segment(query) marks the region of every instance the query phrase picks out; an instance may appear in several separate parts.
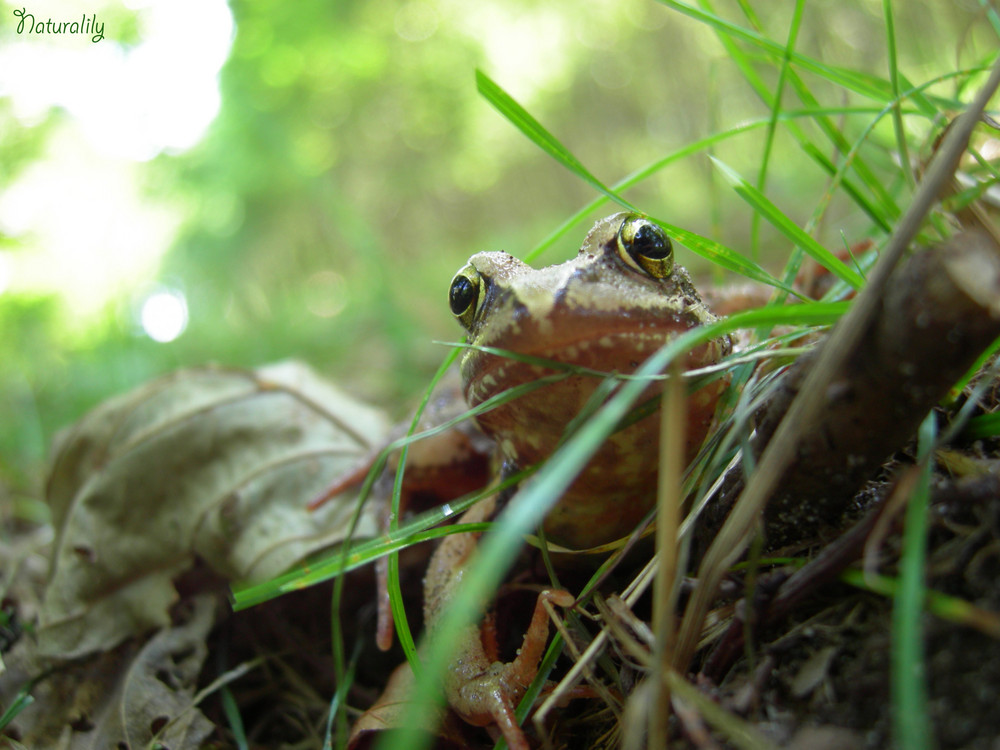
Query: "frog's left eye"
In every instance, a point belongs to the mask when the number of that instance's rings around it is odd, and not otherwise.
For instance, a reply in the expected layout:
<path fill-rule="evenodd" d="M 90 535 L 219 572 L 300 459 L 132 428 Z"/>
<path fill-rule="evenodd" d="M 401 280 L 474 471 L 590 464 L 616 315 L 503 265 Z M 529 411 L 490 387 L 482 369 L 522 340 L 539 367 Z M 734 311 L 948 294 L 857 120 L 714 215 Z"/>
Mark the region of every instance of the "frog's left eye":
<path fill-rule="evenodd" d="M 645 218 L 635 215 L 629 215 L 623 222 L 619 230 L 617 238 L 619 255 L 629 265 L 655 278 L 660 279 L 670 276 L 673 266 L 673 253 L 671 241 L 661 227 Z"/>
<path fill-rule="evenodd" d="M 467 330 L 471 329 L 479 305 L 482 286 L 481 275 L 470 263 L 460 270 L 453 279 L 449 291 L 449 303 L 451 311 Z"/>

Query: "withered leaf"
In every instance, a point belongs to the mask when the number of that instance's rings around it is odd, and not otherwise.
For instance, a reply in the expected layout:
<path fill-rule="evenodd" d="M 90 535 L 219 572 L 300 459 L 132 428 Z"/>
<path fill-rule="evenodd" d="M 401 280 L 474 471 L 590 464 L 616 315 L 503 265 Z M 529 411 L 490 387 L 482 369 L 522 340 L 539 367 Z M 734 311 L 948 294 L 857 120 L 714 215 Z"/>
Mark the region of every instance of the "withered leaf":
<path fill-rule="evenodd" d="M 42 653 L 69 658 L 111 647 L 129 636 L 168 623 L 167 609 L 177 599 L 172 580 L 199 556 L 219 574 L 233 581 L 255 581 L 274 576 L 305 556 L 344 539 L 357 496 L 348 492 L 312 514 L 305 505 L 335 479 L 352 470 L 389 432 L 383 414 L 347 396 L 299 363 L 283 363 L 251 372 L 209 367 L 176 372 L 98 406 L 62 437 L 55 450 L 46 490 L 56 532 L 50 581 L 40 611 L 39 644 Z M 366 536 L 375 533 L 375 510 L 364 509 L 356 534 Z"/>
<path fill-rule="evenodd" d="M 404 663 L 393 672 L 381 696 L 353 725 L 348 743 L 348 750 L 362 750 L 374 746 L 378 736 L 388 731 L 402 727 L 410 705 L 415 698 L 415 679 L 408 663 Z M 430 708 L 421 715 L 421 727 L 433 740 L 433 747 L 443 749 L 468 750 L 471 746 L 466 737 L 464 724 L 455 713 L 443 707 Z"/>
<path fill-rule="evenodd" d="M 39 682 L 31 691 L 36 700 L 16 717 L 13 725 L 25 747 L 76 750 L 149 747 L 155 741 L 174 750 L 200 747 L 214 727 L 192 703 L 198 676 L 207 653 L 206 639 L 213 623 L 216 597 L 207 594 L 193 597 L 181 623 L 160 630 L 142 646 L 135 640 L 91 659 L 67 664 Z M 15 670 L 7 680 L 0 679 L 0 698 L 7 701 L 27 676 L 43 670 L 28 642 L 14 651 Z"/>

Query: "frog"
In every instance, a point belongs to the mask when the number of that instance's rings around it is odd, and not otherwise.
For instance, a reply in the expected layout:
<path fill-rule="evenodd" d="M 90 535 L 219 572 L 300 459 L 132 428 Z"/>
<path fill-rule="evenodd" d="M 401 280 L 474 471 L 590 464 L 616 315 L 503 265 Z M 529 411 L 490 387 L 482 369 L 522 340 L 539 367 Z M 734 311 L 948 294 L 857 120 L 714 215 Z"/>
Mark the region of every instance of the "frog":
<path fill-rule="evenodd" d="M 690 329 L 718 320 L 702 301 L 686 270 L 674 263 L 671 239 L 659 225 L 638 214 L 619 213 L 596 223 L 574 259 L 536 270 L 503 251 L 475 254 L 455 276 L 448 291 L 451 311 L 466 330 L 469 344 L 460 363 L 466 403 L 473 408 L 506 389 L 553 373 L 544 366 L 511 359 L 486 349 L 498 349 L 608 373 L 629 374 L 670 339 Z M 655 496 L 659 419 L 654 415 L 611 435 L 546 518 L 545 529 L 550 538 L 573 547 L 595 546 L 627 534 L 649 510 Z M 577 374 L 509 402 L 476 417 L 479 428 L 496 441 L 503 464 L 512 467 L 532 466 L 552 454 L 562 440 L 568 424 L 581 412 L 600 380 Z M 722 382 L 695 392 L 688 400 L 687 454 L 690 458 L 708 434 Z M 733 348 L 728 335 L 698 346 L 685 357 L 685 370 L 715 364 Z"/>
<path fill-rule="evenodd" d="M 667 342 L 682 333 L 718 320 L 699 295 L 687 271 L 674 262 L 672 241 L 661 226 L 638 213 L 617 213 L 596 223 L 574 259 L 536 270 L 504 251 L 475 253 L 451 281 L 448 298 L 451 311 L 465 330 L 468 344 L 459 366 L 465 403 L 473 408 L 510 388 L 555 373 L 556 363 L 608 373 L 630 374 Z M 547 539 L 576 550 L 596 547 L 630 534 L 655 504 L 659 455 L 659 415 L 655 412 L 611 434 L 549 512 L 542 526 Z M 521 649 L 511 662 L 500 662 L 487 626 L 470 625 L 458 644 L 443 686 L 447 703 L 464 721 L 477 726 L 498 727 L 511 749 L 527 750 L 529 743 L 514 716 L 514 708 L 537 673 L 549 630 L 547 606 L 573 606 L 574 596 L 563 590 L 543 590 L 538 596 Z M 495 442 L 496 462 L 504 475 L 541 462 L 556 450 L 570 425 L 591 398 L 601 379 L 584 373 L 572 374 L 476 415 L 476 425 Z M 461 582 L 480 535 L 470 532 L 447 536 L 432 555 L 424 581 L 424 628 L 432 634 Z M 688 396 L 685 454 L 693 459 L 710 430 L 725 380 L 719 379 Z M 684 356 L 683 368 L 690 370 L 717 364 L 732 351 L 732 340 L 724 335 L 699 345 Z M 469 523 L 490 520 L 502 502 L 494 496 L 472 507 L 460 520 Z M 651 384 L 645 396 L 657 396 L 660 384 Z M 523 355 L 514 360 L 503 352 Z"/>

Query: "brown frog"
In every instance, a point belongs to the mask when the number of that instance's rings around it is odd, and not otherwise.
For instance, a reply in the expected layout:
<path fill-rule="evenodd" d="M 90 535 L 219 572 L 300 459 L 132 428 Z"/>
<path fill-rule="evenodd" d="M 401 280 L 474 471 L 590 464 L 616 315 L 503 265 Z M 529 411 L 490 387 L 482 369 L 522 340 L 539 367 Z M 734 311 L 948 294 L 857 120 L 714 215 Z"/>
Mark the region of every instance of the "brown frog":
<path fill-rule="evenodd" d="M 469 343 L 608 372 L 630 373 L 674 336 L 717 319 L 702 302 L 685 269 L 674 265 L 671 241 L 658 225 L 639 215 L 621 213 L 602 220 L 589 233 L 576 259 L 537 270 L 502 252 L 477 253 L 452 281 L 449 296 L 451 310 L 468 332 Z M 655 502 L 658 459 L 659 414 L 653 414 L 611 435 L 545 519 L 544 529 L 549 539 L 578 549 L 603 544 L 630 533 Z M 462 638 L 443 686 L 450 707 L 470 724 L 499 726 L 511 748 L 523 750 L 529 747 L 512 711 L 536 673 L 548 634 L 548 619 L 543 605 L 546 599 L 567 607 L 574 599 L 564 590 L 540 594 L 522 649 L 512 663 L 500 662 L 486 630 L 472 625 Z M 551 456 L 571 423 L 600 382 L 600 378 L 575 374 L 481 414 L 475 421 L 494 441 L 505 469 L 529 466 Z M 466 402 L 472 407 L 509 388 L 552 373 L 553 369 L 470 347 L 460 362 Z M 462 580 L 463 569 L 478 540 L 476 533 L 447 536 L 433 555 L 425 580 L 425 627 L 432 632 Z M 687 453 L 691 459 L 707 434 L 723 383 L 718 381 L 693 393 L 688 400 Z M 731 341 L 724 336 L 697 347 L 686 356 L 683 367 L 691 369 L 713 364 L 731 351 Z M 472 508 L 462 519 L 468 523 L 492 518 L 496 500 L 488 500 Z M 660 388 L 652 385 L 646 394 L 654 396 Z"/>

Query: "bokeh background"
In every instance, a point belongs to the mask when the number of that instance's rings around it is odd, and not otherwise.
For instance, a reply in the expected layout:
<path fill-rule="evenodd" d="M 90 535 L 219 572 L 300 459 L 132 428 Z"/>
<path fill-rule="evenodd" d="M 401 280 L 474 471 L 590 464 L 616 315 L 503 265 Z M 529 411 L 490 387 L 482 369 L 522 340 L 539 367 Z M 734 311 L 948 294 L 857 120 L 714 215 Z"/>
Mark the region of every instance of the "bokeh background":
<path fill-rule="evenodd" d="M 435 341 L 460 337 L 444 301 L 450 277 L 473 251 L 501 248 L 522 256 L 596 193 L 530 142 L 477 95 L 473 73 L 480 68 L 530 111 L 597 176 L 608 184 L 698 139 L 769 115 L 712 30 L 654 0 L 479 0 L 303 0 L 35 1 L 32 5 L 0 3 L 0 494 L 14 499 L 14 513 L 32 514 L 52 434 L 107 397 L 172 368 L 209 362 L 251 366 L 295 356 L 397 416 L 406 412 L 447 350 Z M 764 226 L 752 241 L 751 214 L 700 152 L 677 162 L 628 192 L 629 199 L 648 212 L 767 260 L 770 243 L 788 247 Z M 921 82 L 981 59 L 997 46 L 986 0 L 894 2 L 899 70 Z M 825 62 L 888 77 L 886 32 L 880 0 L 819 0 L 806 4 L 796 49 Z M 778 127 L 765 193 L 788 214 L 805 223 L 829 180 Z M 735 1 L 716 4 L 720 15 L 784 40 L 795 3 L 748 3 L 752 21 Z M 758 128 L 720 144 L 711 152 L 751 179 L 759 169 L 765 130 Z M 21 8 L 41 22 L 91 19 L 104 25 L 103 35 L 17 33 Z M 852 207 L 833 205 L 817 234 L 835 248 L 863 225 Z M 594 212 L 541 259 L 550 263 L 569 256 L 603 209 Z M 818 78 L 813 91 L 830 108 L 858 103 Z M 872 137 L 892 160 L 894 132 L 888 119 Z M 711 277 L 703 262 L 681 249 L 680 261 Z M 773 89 L 777 66 L 757 71 Z M 937 90 L 954 96 L 955 84 L 945 80 Z M 906 120 L 906 127 L 929 129 L 927 122 Z"/>

